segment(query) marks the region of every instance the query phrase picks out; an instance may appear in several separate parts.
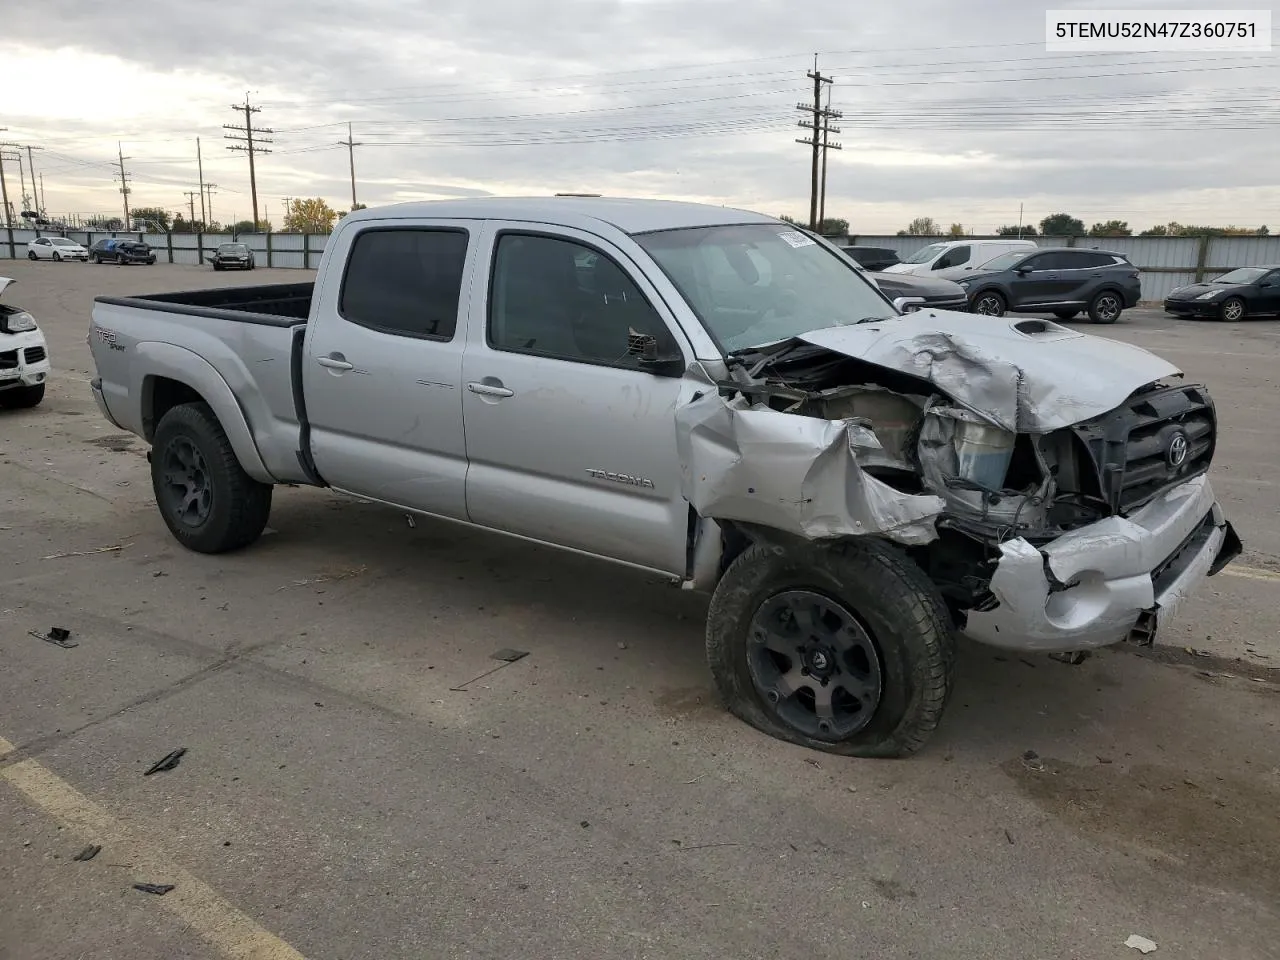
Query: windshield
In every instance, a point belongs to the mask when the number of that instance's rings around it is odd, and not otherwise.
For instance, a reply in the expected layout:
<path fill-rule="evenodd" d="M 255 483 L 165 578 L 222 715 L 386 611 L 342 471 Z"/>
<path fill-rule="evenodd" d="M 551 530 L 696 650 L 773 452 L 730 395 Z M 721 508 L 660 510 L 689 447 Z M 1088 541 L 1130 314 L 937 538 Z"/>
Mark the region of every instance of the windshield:
<path fill-rule="evenodd" d="M 1212 283 L 1225 284 L 1251 284 L 1268 272 L 1266 268 L 1241 268 L 1230 272 L 1215 279 Z"/>
<path fill-rule="evenodd" d="M 640 235 L 635 239 L 652 256 L 726 353 L 784 340 L 815 330 L 867 320 L 891 319 L 898 315 L 873 286 L 845 260 L 802 232 L 779 224 L 751 224 L 680 229 Z"/>
<path fill-rule="evenodd" d="M 225 254 L 242 254 L 247 252 L 247 247 L 243 244 L 223 244 L 218 249 L 219 252 Z"/>
<path fill-rule="evenodd" d="M 75 242 L 69 239 L 63 238 L 51 238 L 51 244 L 57 246 L 78 246 Z"/>
<path fill-rule="evenodd" d="M 990 260 L 983 263 L 980 268 L 985 271 L 1000 271 L 1010 269 L 1029 255 L 1025 252 L 1009 252 L 1000 255 Z"/>
<path fill-rule="evenodd" d="M 946 248 L 946 244 L 939 243 L 935 243 L 926 246 L 904 261 L 906 264 L 920 264 L 928 262 L 932 260 Z"/>

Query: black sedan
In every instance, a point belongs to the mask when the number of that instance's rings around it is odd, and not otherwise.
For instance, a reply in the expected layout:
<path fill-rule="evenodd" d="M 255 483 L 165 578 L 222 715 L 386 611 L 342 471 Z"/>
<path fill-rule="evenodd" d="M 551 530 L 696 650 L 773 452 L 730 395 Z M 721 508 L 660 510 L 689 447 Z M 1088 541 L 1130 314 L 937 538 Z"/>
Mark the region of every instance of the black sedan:
<path fill-rule="evenodd" d="M 216 248 L 209 261 L 215 271 L 227 269 L 255 269 L 255 264 L 253 254 L 246 244 L 233 242 L 221 244 Z"/>
<path fill-rule="evenodd" d="M 129 263 L 139 263 L 154 264 L 156 260 L 155 253 L 149 245 L 141 241 L 128 238 L 103 238 L 94 243 L 89 251 L 89 260 L 94 263 L 108 262 L 123 265 Z"/>
<path fill-rule="evenodd" d="M 1237 321 L 1252 315 L 1269 314 L 1280 314 L 1280 266 L 1259 266 L 1236 269 L 1207 283 L 1198 283 L 1180 287 L 1170 292 L 1164 301 L 1165 310 L 1176 315 Z"/>

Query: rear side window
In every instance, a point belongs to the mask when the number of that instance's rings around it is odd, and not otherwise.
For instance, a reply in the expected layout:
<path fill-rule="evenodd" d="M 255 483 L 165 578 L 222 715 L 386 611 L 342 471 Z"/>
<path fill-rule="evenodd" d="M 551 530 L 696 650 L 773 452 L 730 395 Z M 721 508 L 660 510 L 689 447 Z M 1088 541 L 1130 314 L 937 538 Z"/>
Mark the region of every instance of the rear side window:
<path fill-rule="evenodd" d="M 469 236 L 462 230 L 397 228 L 366 230 L 357 236 L 349 255 L 339 303 L 339 312 L 345 320 L 387 333 L 413 337 L 451 340 L 455 333 Z"/>
<path fill-rule="evenodd" d="M 1074 260 L 1070 267 L 1081 269 L 1098 268 L 1115 265 L 1115 259 L 1112 255 L 1096 252 L 1082 252 L 1068 255 Z"/>

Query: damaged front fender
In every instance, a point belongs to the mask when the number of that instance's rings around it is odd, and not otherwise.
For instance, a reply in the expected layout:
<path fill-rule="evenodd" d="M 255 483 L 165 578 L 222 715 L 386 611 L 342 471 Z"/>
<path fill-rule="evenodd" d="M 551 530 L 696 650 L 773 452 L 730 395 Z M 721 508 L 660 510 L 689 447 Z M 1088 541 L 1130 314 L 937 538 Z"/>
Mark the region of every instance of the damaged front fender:
<path fill-rule="evenodd" d="M 882 459 L 885 453 L 872 427 L 859 420 L 827 420 L 789 414 L 740 398 L 728 402 L 712 389 L 676 411 L 676 419 L 683 494 L 702 517 L 753 523 L 812 539 L 879 534 L 908 545 L 923 545 L 937 538 L 935 522 L 945 503 L 938 496 L 903 493 L 863 471 L 860 461 Z"/>

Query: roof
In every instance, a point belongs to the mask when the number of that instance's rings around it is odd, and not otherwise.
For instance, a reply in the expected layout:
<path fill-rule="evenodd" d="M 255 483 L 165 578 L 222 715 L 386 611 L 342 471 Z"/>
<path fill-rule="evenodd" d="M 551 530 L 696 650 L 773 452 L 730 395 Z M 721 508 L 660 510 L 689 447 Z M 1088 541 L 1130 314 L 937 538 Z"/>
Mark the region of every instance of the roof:
<path fill-rule="evenodd" d="M 752 223 L 781 223 L 778 219 L 753 212 L 707 204 L 647 199 L 578 197 L 492 198 L 408 202 L 357 211 L 344 218 L 353 221 L 394 218 L 488 219 L 537 222 L 583 227 L 604 223 L 630 234 L 672 229 Z"/>

